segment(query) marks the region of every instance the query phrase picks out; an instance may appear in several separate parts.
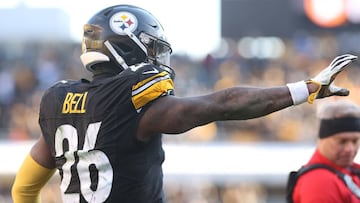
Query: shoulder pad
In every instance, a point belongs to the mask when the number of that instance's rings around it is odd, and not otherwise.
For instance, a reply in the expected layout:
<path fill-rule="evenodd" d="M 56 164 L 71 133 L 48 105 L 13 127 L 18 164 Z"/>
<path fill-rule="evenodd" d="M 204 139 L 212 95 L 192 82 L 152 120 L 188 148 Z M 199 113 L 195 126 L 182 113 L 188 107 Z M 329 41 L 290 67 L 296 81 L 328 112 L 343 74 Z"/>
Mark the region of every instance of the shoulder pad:
<path fill-rule="evenodd" d="M 147 64 L 138 68 L 136 71 L 138 75 L 138 82 L 132 86 L 132 101 L 136 109 L 139 110 L 144 106 L 150 102 L 162 96 L 174 95 L 174 84 L 168 72 L 154 65 Z"/>

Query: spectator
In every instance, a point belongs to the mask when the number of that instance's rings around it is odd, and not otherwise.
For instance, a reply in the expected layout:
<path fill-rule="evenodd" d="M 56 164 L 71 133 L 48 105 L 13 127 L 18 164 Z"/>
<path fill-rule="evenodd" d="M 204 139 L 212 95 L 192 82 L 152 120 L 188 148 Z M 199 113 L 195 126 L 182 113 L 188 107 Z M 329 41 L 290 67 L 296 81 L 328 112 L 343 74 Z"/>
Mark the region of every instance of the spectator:
<path fill-rule="evenodd" d="M 336 172 L 323 168 L 317 168 L 307 172 L 300 176 L 295 187 L 292 197 L 294 203 L 358 203 L 360 198 L 351 189 L 351 187 L 360 187 L 360 165 L 353 160 L 357 154 L 360 143 L 360 107 L 356 104 L 349 100 L 331 100 L 319 107 L 318 116 L 320 120 L 320 124 L 318 136 L 319 138 L 316 149 L 306 166 L 314 164 L 322 164 L 332 168 Z M 354 186 L 349 186 L 345 180 L 338 175 L 343 174 L 352 180 Z"/>

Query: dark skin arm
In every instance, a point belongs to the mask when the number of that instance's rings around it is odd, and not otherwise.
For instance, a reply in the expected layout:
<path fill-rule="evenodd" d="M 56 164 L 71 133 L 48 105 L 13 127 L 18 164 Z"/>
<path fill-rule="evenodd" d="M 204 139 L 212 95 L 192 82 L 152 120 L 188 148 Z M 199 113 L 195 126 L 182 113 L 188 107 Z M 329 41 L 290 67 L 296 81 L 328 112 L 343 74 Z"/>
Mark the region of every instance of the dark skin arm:
<path fill-rule="evenodd" d="M 30 154 L 35 161 L 39 164 L 46 168 L 51 169 L 55 168 L 55 160 L 53 156 L 52 157 L 50 149 L 49 147 L 42 136 L 40 136 L 40 137 L 38 140 L 31 149 Z"/>
<path fill-rule="evenodd" d="M 260 117 L 288 107 L 293 105 L 293 103 L 289 90 L 285 85 L 280 87 L 263 88 L 247 87 L 235 87 L 226 89 L 203 96 L 183 98 L 175 97 L 170 96 L 158 99 L 145 113 L 140 122 L 139 130 L 137 135 L 138 139 L 145 141 L 149 139 L 153 134 L 158 133 L 175 134 L 182 133 L 195 127 L 207 124 L 214 121 L 235 120 L 245 120 Z M 309 94 L 317 91 L 318 85 L 311 83 L 308 86 Z"/>

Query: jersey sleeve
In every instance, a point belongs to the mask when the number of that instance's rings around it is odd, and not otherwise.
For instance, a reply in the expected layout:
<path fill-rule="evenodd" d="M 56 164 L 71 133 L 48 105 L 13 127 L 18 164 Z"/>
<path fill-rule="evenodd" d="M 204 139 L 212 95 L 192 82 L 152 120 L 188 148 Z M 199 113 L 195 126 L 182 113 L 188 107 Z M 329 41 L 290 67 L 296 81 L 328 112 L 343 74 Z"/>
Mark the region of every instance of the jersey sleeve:
<path fill-rule="evenodd" d="M 143 107 L 150 102 L 155 100 L 160 97 L 170 95 L 174 95 L 174 84 L 168 72 L 164 71 L 158 71 L 159 69 L 154 68 L 152 73 L 150 69 L 150 71 L 143 71 L 141 74 L 142 77 L 140 81 L 132 86 L 132 102 L 137 111 Z"/>
<path fill-rule="evenodd" d="M 12 187 L 12 196 L 14 203 L 31 202 L 36 203 L 40 203 L 40 191 L 48 181 L 53 175 L 56 169 L 48 169 L 44 167 L 39 164 L 32 158 L 30 154 L 28 154 L 25 159 L 17 173 L 14 183 Z"/>

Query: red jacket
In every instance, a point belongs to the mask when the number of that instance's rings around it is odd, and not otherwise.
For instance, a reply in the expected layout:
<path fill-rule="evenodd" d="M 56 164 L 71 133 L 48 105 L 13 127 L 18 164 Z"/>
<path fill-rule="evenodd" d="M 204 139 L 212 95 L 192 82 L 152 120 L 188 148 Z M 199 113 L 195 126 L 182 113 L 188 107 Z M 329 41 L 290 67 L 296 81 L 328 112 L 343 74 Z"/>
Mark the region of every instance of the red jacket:
<path fill-rule="evenodd" d="M 326 169 L 315 169 L 303 175 L 299 178 L 294 190 L 293 197 L 294 203 L 360 203 L 360 199 L 355 196 L 347 187 L 343 181 L 334 173 Z M 315 163 L 320 163 L 328 165 L 336 169 L 345 174 L 350 175 L 355 183 L 360 187 L 360 180 L 358 176 L 345 168 L 339 167 L 335 165 L 322 155 L 316 150 L 307 165 Z M 354 163 L 352 167 L 360 170 L 360 165 L 355 163 Z"/>

